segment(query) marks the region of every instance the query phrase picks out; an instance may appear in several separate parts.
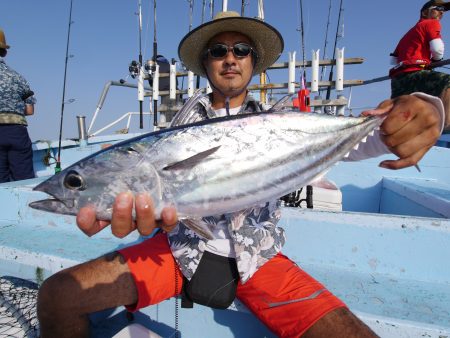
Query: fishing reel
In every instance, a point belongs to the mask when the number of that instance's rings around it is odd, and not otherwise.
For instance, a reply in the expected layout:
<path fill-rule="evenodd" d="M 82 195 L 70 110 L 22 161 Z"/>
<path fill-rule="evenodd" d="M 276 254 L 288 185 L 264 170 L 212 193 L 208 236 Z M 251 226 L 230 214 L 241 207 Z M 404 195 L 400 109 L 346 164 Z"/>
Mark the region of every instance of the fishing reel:
<path fill-rule="evenodd" d="M 128 70 L 129 69 L 130 76 L 134 79 L 135 78 L 139 76 L 140 70 L 140 63 L 134 60 L 130 63 Z"/>

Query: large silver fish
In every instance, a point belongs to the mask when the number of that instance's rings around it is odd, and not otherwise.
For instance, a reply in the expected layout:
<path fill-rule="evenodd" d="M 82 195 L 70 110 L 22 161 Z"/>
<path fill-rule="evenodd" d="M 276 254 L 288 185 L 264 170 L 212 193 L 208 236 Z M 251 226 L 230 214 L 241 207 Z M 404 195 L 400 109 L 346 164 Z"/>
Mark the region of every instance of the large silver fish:
<path fill-rule="evenodd" d="M 181 219 L 192 219 L 236 211 L 278 198 L 312 181 L 340 160 L 370 133 L 382 123 L 383 117 L 341 117 L 310 113 L 299 113 L 295 111 L 244 114 L 213 119 L 150 133 L 119 143 L 81 160 L 36 186 L 34 190 L 47 193 L 54 198 L 33 202 L 29 206 L 38 209 L 63 214 L 76 215 L 80 208 L 87 205 L 95 206 L 98 219 L 111 220 L 113 201 L 117 194 L 124 191 L 139 192 L 148 192 L 154 201 L 157 216 L 165 205 L 174 205 Z"/>

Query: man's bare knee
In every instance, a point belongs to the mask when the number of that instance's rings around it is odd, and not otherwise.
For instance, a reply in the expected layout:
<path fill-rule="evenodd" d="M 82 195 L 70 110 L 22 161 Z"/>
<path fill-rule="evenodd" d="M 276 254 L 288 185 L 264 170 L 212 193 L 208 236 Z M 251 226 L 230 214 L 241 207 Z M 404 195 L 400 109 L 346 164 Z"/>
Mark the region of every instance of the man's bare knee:
<path fill-rule="evenodd" d="M 63 334 L 64 330 L 59 330 L 57 327 L 61 325 L 66 328 L 70 328 L 74 334 L 81 337 L 87 335 L 88 325 L 87 316 L 79 306 L 82 302 L 81 298 L 82 294 L 80 287 L 68 270 L 64 270 L 49 277 L 41 286 L 39 290 L 37 304 L 37 312 L 41 330 L 42 337 L 50 337 L 54 336 L 65 337 L 69 337 L 69 335 Z M 72 325 L 73 321 L 77 325 Z"/>
<path fill-rule="evenodd" d="M 37 306 L 38 314 L 42 315 L 55 312 L 63 312 L 69 310 L 74 311 L 80 300 L 81 292 L 80 286 L 67 270 L 64 270 L 49 277 L 41 286 L 39 290 Z"/>
<path fill-rule="evenodd" d="M 308 338 L 315 337 L 328 337 L 332 336 L 336 338 L 353 338 L 367 338 L 378 337 L 367 325 L 358 318 L 347 308 L 339 308 L 327 314 L 314 324 L 303 336 Z"/>
<path fill-rule="evenodd" d="M 74 336 L 79 337 L 88 335 L 88 314 L 98 311 L 123 305 L 134 304 L 137 300 L 137 293 L 132 276 L 129 271 L 127 264 L 119 253 L 112 253 L 92 261 L 75 266 L 59 272 L 48 278 L 41 286 L 38 297 L 38 316 L 41 326 L 41 333 L 43 337 L 69 337 Z"/>

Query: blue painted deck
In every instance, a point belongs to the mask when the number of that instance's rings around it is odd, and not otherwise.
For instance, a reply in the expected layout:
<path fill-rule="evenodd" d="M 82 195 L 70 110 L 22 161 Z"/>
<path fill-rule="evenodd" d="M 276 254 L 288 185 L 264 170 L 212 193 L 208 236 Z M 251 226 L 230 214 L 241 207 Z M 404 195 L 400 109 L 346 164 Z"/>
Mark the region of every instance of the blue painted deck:
<path fill-rule="evenodd" d="M 286 230 L 288 239 L 284 252 L 341 298 L 382 337 L 431 337 L 450 336 L 450 270 L 448 262 L 450 255 L 450 221 L 445 214 L 450 210 L 449 190 L 450 180 L 450 149 L 434 148 L 421 163 L 421 174 L 413 168 L 394 172 L 375 167 L 381 159 L 350 163 L 340 163 L 327 175 L 342 188 L 345 212 L 325 212 L 301 209 L 284 208 L 281 224 Z M 115 238 L 106 230 L 90 239 L 78 230 L 73 217 L 53 215 L 24 207 L 29 202 L 43 197 L 43 193 L 31 192 L 32 188 L 41 178 L 31 180 L 0 185 L 0 200 L 3 204 L 0 219 L 0 275 L 11 275 L 34 280 L 40 280 L 61 269 L 92 258 L 139 240 L 139 236 L 131 235 L 123 240 Z M 215 310 L 196 305 L 193 310 L 180 310 L 179 328 L 183 337 L 213 336 L 222 337 L 271 337 L 270 332 L 239 303 L 235 302 L 229 310 Z M 165 338 L 174 334 L 174 298 L 137 314 L 135 319 Z M 115 309 L 92 317 L 95 337 L 111 336 L 127 324 L 123 309 Z M 426 217 L 391 215 L 400 213 L 405 209 Z"/>

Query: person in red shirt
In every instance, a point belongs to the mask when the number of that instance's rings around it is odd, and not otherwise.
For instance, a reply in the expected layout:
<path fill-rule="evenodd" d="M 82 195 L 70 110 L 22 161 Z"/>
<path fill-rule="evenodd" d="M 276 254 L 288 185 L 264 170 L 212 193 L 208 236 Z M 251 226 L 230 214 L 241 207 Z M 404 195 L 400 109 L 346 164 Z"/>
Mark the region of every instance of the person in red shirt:
<path fill-rule="evenodd" d="M 392 58 L 391 63 L 395 66 L 388 71 L 391 79 L 391 98 L 395 98 L 402 95 L 410 94 L 414 92 L 422 92 L 439 97 L 443 102 L 446 113 L 446 130 L 450 130 L 450 75 L 445 73 L 434 71 L 429 66 L 434 62 L 442 60 L 444 55 L 444 45 L 441 34 L 441 25 L 440 21 L 443 16 L 445 11 L 450 10 L 450 2 L 445 2 L 441 0 L 433 0 L 425 3 L 422 7 L 420 13 L 420 20 L 402 37 L 394 51 L 391 55 Z"/>

